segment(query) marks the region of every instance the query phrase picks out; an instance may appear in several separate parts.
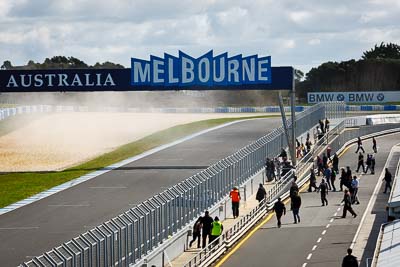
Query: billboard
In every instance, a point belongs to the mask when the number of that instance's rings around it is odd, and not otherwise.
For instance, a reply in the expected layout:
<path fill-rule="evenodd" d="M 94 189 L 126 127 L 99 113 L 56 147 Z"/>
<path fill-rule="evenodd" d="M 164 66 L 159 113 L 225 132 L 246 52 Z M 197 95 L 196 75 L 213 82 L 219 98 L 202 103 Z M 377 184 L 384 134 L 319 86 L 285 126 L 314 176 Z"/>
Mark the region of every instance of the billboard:
<path fill-rule="evenodd" d="M 308 103 L 312 104 L 313 103 L 323 102 L 338 101 L 343 101 L 347 103 L 379 103 L 396 102 L 400 102 L 400 91 L 361 91 L 357 92 L 311 92 L 307 94 Z"/>
<path fill-rule="evenodd" d="M 212 50 L 198 58 L 194 58 L 180 51 L 177 57 L 167 54 L 162 58 L 151 55 L 149 60 L 131 58 L 131 68 L 119 69 L 60 69 L 38 70 L 0 70 L 0 92 L 48 92 L 99 91 L 151 91 L 182 90 L 291 90 L 293 86 L 293 67 L 271 67 L 271 56 L 260 57 L 256 55 L 246 56 L 239 55 L 228 57 L 228 53 L 223 53 L 214 57 Z"/>
<path fill-rule="evenodd" d="M 214 57 L 213 50 L 197 58 L 193 58 L 179 50 L 179 56 L 175 57 L 165 53 L 163 58 L 151 55 L 149 61 L 135 58 L 131 58 L 131 86 L 138 86 L 146 85 L 155 86 L 177 86 L 184 87 L 197 85 L 204 86 L 218 86 L 235 85 L 258 84 L 271 84 L 271 56 L 261 57 L 255 55 L 244 57 L 237 55 L 229 58 L 227 52 Z"/>

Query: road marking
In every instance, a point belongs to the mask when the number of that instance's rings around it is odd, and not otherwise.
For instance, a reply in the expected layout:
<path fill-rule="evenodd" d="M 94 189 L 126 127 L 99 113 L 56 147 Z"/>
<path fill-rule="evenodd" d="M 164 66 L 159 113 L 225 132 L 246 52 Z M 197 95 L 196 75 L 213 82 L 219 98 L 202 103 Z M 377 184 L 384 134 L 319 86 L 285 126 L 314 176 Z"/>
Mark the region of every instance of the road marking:
<path fill-rule="evenodd" d="M 35 229 L 39 229 L 39 227 L 1 227 L 0 230 L 28 230 Z"/>
<path fill-rule="evenodd" d="M 88 187 L 91 189 L 124 189 L 128 187 L 125 186 L 108 186 L 100 187 L 102 186 L 98 186 L 96 187 Z"/>
<path fill-rule="evenodd" d="M 87 204 L 74 204 L 76 205 L 72 204 L 52 204 L 47 206 L 54 207 L 88 207 L 91 205 Z"/>
<path fill-rule="evenodd" d="M 325 235 L 326 234 L 326 230 L 325 230 L 320 234 Z"/>
<path fill-rule="evenodd" d="M 330 226 L 330 224 L 326 225 L 326 228 L 329 228 Z"/>
<path fill-rule="evenodd" d="M 317 247 L 317 245 L 314 245 L 312 249 L 313 252 Z"/>
<path fill-rule="evenodd" d="M 307 265 L 307 263 L 303 263 L 302 267 L 306 267 Z"/>
<path fill-rule="evenodd" d="M 337 212 L 333 214 L 335 215 L 333 216 L 337 216 Z"/>
<path fill-rule="evenodd" d="M 307 257 L 307 260 L 310 260 L 312 256 L 312 253 L 309 253 Z"/>
<path fill-rule="evenodd" d="M 364 212 L 355 235 L 350 246 L 353 249 L 364 222 L 367 216 L 367 214 L 371 208 L 372 204 L 376 201 L 377 196 L 379 193 L 380 186 L 382 185 L 382 181 L 384 176 L 385 168 L 387 168 L 389 161 L 393 155 L 393 150 L 392 148 L 387 158 L 386 162 L 378 179 L 377 183 L 371 196 L 367 206 Z"/>
<path fill-rule="evenodd" d="M 340 206 L 337 210 L 338 211 L 342 210 L 341 209 Z"/>
<path fill-rule="evenodd" d="M 334 220 L 334 218 L 331 218 L 330 222 L 331 224 Z M 336 216 L 338 214 L 336 213 L 333 215 Z"/>
<path fill-rule="evenodd" d="M 317 243 L 320 243 L 322 239 L 322 237 L 320 237 L 317 241 Z"/>
<path fill-rule="evenodd" d="M 272 211 L 268 216 L 244 237 L 237 245 L 233 247 L 231 251 L 226 254 L 215 266 L 215 267 L 219 267 L 233 254 L 252 236 L 258 229 L 266 223 L 273 217 L 274 213 Z M 287 202 L 289 201 L 284 201 Z"/>

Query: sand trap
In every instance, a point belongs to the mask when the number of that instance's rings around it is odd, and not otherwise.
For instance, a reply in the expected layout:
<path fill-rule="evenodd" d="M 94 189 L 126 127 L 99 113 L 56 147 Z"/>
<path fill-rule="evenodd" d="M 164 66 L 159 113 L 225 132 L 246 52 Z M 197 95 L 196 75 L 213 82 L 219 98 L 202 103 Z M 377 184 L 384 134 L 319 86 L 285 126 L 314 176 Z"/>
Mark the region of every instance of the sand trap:
<path fill-rule="evenodd" d="M 110 151 L 121 145 L 137 140 L 155 132 L 177 125 L 207 119 L 227 117 L 254 116 L 256 114 L 179 114 L 129 113 L 59 113 L 45 116 L 26 125 L 10 133 L 0 137 L 0 172 L 33 171 L 41 171 L 60 170 L 88 160 L 106 152 Z"/>

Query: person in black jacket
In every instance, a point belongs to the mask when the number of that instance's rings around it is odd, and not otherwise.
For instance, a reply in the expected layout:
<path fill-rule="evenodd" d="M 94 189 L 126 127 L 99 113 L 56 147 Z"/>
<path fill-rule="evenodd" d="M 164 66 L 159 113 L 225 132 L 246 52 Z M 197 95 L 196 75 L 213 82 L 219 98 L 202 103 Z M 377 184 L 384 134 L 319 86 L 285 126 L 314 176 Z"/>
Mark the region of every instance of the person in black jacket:
<path fill-rule="evenodd" d="M 193 246 L 192 245 L 196 240 L 197 238 L 197 248 L 200 248 L 201 231 L 202 227 L 201 220 L 202 222 L 202 216 L 200 216 L 196 221 L 193 227 L 193 231 L 192 234 L 193 238 L 190 242 L 189 247 Z"/>
<path fill-rule="evenodd" d="M 209 243 L 210 241 L 212 224 L 214 220 L 213 220 L 211 216 L 210 218 L 209 211 L 205 211 L 205 216 L 203 216 L 201 220 L 202 228 L 202 248 L 205 248 L 206 246 L 207 236 L 209 239 Z"/>
<path fill-rule="evenodd" d="M 365 173 L 366 171 L 365 172 L 364 158 L 363 154 L 360 152 L 359 151 L 358 162 L 358 166 L 356 172 L 359 172 L 360 167 L 362 167 L 363 172 Z"/>
<path fill-rule="evenodd" d="M 389 194 L 391 190 L 391 188 L 392 176 L 388 169 L 389 168 L 385 168 L 385 172 L 384 181 L 386 182 L 385 185 L 385 189 L 383 193 L 386 193 L 388 188 L 389 188 Z"/>
<path fill-rule="evenodd" d="M 291 198 L 291 202 L 292 210 L 294 218 L 294 224 L 297 224 L 297 222 L 301 223 L 300 222 L 299 210 L 301 206 L 301 198 L 298 191 L 294 191 L 294 193 L 292 197 Z"/>
<path fill-rule="evenodd" d="M 328 202 L 326 197 L 328 194 L 328 186 L 326 182 L 325 183 L 325 179 L 322 179 L 322 182 L 321 182 L 319 187 L 320 193 L 321 198 L 322 206 L 328 205 Z"/>
<path fill-rule="evenodd" d="M 311 167 L 310 172 L 309 185 L 308 192 L 312 192 L 312 188 L 314 188 L 314 191 L 317 191 L 318 188 L 316 184 L 317 181 L 313 167 L 312 169 Z"/>
<path fill-rule="evenodd" d="M 352 214 L 354 218 L 358 216 L 357 215 L 353 210 L 351 206 L 352 202 L 350 194 L 348 190 L 346 188 L 344 192 L 344 197 L 342 201 L 344 204 L 342 218 L 346 218 L 347 211 L 348 211 Z"/>
<path fill-rule="evenodd" d="M 264 187 L 263 188 L 263 184 L 260 183 L 259 186 L 258 190 L 256 194 L 256 200 L 260 201 L 259 202 L 259 203 L 263 200 L 265 199 L 266 195 L 266 191 Z"/>
<path fill-rule="evenodd" d="M 332 160 L 332 165 L 333 169 L 336 173 L 337 175 L 339 172 L 339 159 L 337 154 L 335 153 Z"/>
<path fill-rule="evenodd" d="M 343 259 L 342 263 L 342 267 L 357 267 L 359 266 L 358 261 L 356 257 L 352 255 L 352 250 L 353 249 L 349 248 L 347 250 L 348 255 L 346 255 Z"/>
<path fill-rule="evenodd" d="M 273 210 L 275 211 L 277 218 L 277 225 L 279 229 L 281 226 L 281 217 L 286 214 L 286 208 L 284 204 L 285 203 L 282 203 L 280 196 L 275 204 L 274 203 Z"/>
<path fill-rule="evenodd" d="M 359 137 L 358 136 L 357 145 L 357 151 L 356 149 L 355 153 L 359 153 L 357 152 L 361 149 L 363 152 L 364 154 L 365 152 L 365 151 L 363 147 L 361 138 Z"/>

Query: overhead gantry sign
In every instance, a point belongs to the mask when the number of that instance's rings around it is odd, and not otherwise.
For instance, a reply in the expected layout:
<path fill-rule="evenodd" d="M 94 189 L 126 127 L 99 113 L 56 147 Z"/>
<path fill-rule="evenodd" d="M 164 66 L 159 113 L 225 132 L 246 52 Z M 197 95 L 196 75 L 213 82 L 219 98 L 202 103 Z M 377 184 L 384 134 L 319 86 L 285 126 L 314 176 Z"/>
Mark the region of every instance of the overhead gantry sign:
<path fill-rule="evenodd" d="M 0 92 L 54 92 L 61 91 L 65 92 L 72 91 L 130 91 L 183 90 L 293 90 L 293 67 L 271 67 L 271 57 L 254 55 L 244 57 L 240 55 L 229 57 L 227 52 L 213 57 L 213 50 L 196 59 L 180 51 L 177 57 L 165 53 L 163 58 L 151 55 L 149 60 L 131 58 L 131 68 L 121 69 L 60 69 L 38 70 L 0 70 Z"/>

